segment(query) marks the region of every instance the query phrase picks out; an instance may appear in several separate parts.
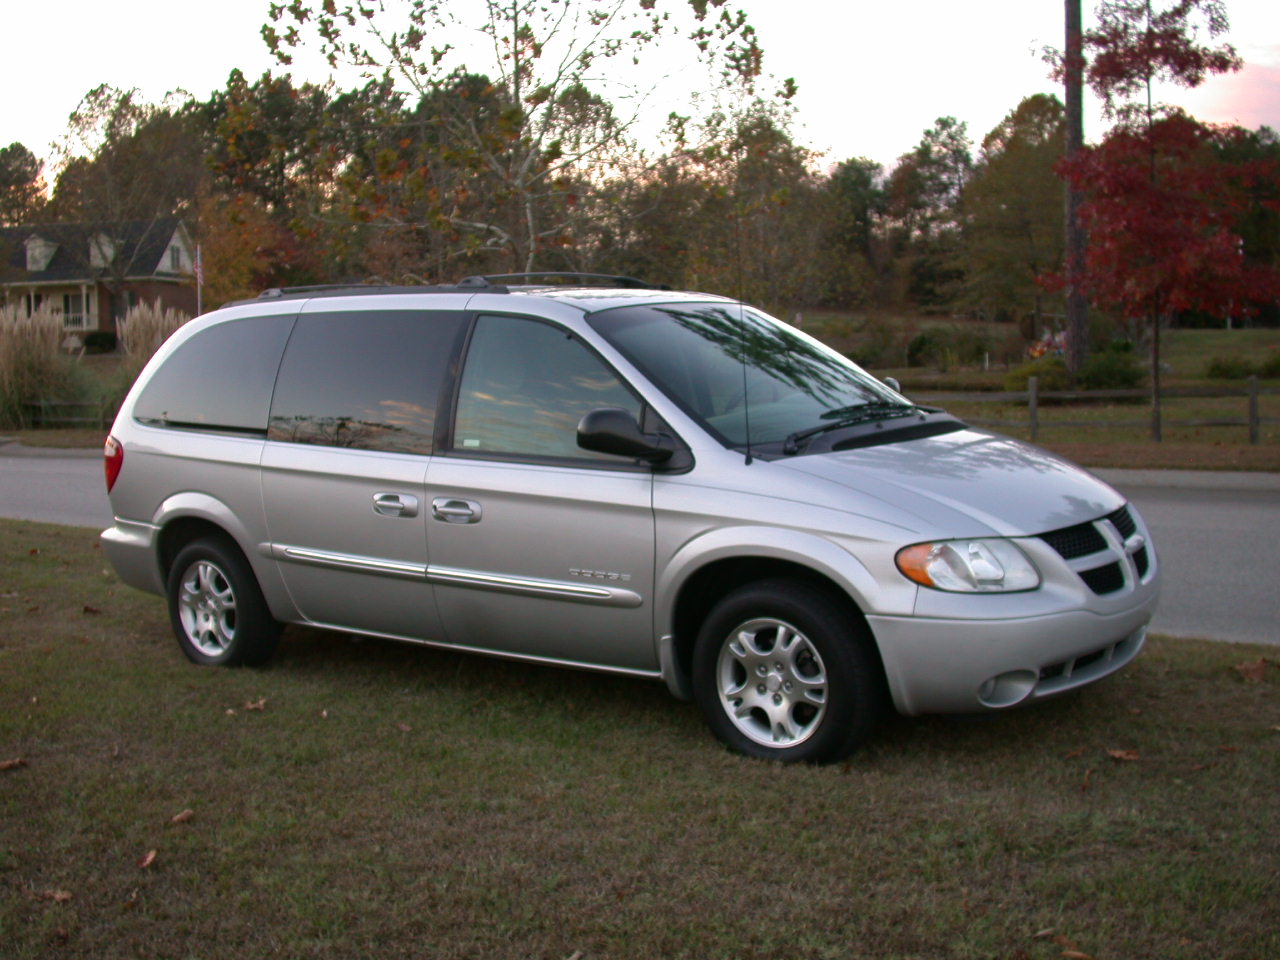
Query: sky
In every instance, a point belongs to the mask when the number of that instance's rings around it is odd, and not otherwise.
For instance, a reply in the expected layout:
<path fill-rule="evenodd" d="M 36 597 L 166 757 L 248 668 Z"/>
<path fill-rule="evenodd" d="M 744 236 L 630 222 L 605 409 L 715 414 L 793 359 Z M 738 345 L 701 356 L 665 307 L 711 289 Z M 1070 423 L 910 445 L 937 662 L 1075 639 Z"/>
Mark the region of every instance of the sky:
<path fill-rule="evenodd" d="M 797 81 L 795 141 L 815 150 L 826 164 L 863 156 L 891 167 L 940 116 L 953 116 L 965 123 L 975 144 L 1025 97 L 1038 92 L 1058 93 L 1039 54 L 1045 46 L 1062 46 L 1063 0 L 898 0 L 729 0 L 758 30 L 768 74 Z M 276 67 L 260 36 L 269 0 L 222 0 L 208 4 L 176 3 L 172 0 L 0 0 L 0 91 L 0 146 L 19 141 L 44 160 L 52 156 L 51 144 L 65 135 L 68 118 L 87 91 L 100 83 L 137 90 L 153 103 L 178 87 L 201 99 L 224 86 L 233 67 L 253 78 Z M 1280 128 L 1280 0 L 1226 0 L 1232 28 L 1227 38 L 1247 61 L 1241 73 L 1211 78 L 1198 90 L 1166 89 L 1158 99 L 1181 106 L 1203 121 Z M 688 47 L 672 47 L 663 62 L 671 80 L 648 100 L 654 118 L 681 107 L 688 90 L 706 82 L 688 71 Z M 295 80 L 324 81 L 329 70 L 316 57 L 291 67 Z M 1086 140 L 1099 137 L 1105 128 L 1095 103 L 1086 115 Z M 1084 0 L 1087 27 L 1093 3 Z"/>

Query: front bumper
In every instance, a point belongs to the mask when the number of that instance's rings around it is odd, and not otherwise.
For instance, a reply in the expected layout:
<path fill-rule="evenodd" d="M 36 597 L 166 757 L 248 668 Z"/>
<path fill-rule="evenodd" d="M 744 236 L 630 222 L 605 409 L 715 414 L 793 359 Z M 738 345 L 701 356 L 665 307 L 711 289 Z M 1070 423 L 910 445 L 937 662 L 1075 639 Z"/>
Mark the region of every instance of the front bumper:
<path fill-rule="evenodd" d="M 1071 610 L 1047 615 L 1001 620 L 965 620 L 916 617 L 868 616 L 867 620 L 877 640 L 895 707 L 904 715 L 982 712 L 1024 704 L 1081 687 L 1118 671 L 1135 658 L 1144 645 L 1147 627 L 1158 600 L 1153 591 L 1140 603 L 1121 612 L 1103 615 L 1083 610 Z"/>

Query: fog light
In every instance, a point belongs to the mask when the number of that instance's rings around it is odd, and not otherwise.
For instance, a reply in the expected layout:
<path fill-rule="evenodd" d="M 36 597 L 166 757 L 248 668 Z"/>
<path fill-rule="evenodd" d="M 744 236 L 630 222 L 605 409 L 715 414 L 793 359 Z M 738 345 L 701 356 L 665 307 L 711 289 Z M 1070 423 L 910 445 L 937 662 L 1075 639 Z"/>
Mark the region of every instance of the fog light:
<path fill-rule="evenodd" d="M 1028 670 L 1018 670 L 1005 673 L 989 679 L 982 684 L 978 691 L 978 699 L 985 706 L 993 708 L 1009 707 L 1019 703 L 1028 697 L 1033 691 L 1038 680 L 1038 673 Z"/>

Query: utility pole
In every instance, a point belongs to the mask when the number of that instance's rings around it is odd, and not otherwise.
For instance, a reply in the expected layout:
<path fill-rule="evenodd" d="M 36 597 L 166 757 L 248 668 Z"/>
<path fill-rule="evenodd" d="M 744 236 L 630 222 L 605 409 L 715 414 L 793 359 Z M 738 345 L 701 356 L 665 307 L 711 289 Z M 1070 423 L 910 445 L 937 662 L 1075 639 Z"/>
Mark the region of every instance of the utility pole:
<path fill-rule="evenodd" d="M 1067 362 L 1069 371 L 1073 379 L 1079 374 L 1088 353 L 1088 302 L 1082 288 L 1087 237 L 1080 218 L 1081 194 L 1069 181 L 1066 187 L 1065 222 L 1065 249 Z M 1082 34 L 1081 0 L 1065 0 L 1065 25 L 1066 29 L 1064 67 L 1066 138 L 1065 148 L 1067 159 L 1076 156 L 1083 148 L 1083 76 L 1084 64 Z"/>

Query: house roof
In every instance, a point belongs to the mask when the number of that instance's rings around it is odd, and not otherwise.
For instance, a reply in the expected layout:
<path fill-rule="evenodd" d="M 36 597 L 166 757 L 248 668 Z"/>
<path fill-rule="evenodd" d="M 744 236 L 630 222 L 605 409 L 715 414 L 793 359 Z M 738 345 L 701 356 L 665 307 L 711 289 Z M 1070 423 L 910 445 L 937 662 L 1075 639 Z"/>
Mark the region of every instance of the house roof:
<path fill-rule="evenodd" d="M 178 278 L 183 275 L 168 269 L 165 254 L 175 234 L 183 226 L 180 219 L 171 217 L 144 221 L 128 221 L 113 223 L 49 223 L 0 228 L 0 284 L 93 281 L 110 272 L 106 268 L 90 266 L 91 240 L 96 237 L 105 236 L 114 243 L 116 268 L 128 277 L 148 276 Z M 27 270 L 26 242 L 35 236 L 58 245 L 45 269 L 34 271 Z"/>

